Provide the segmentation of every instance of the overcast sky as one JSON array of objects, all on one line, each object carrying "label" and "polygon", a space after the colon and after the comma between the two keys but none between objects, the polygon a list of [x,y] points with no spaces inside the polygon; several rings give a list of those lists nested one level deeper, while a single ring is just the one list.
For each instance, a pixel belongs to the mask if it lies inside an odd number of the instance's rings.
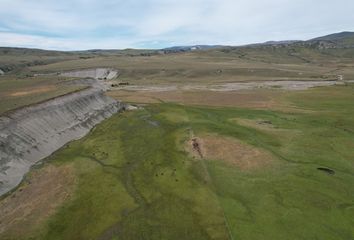
[{"label": "overcast sky", "polygon": [[354,0],[319,0],[315,1],[307,0],[0,0],[0,46],[32,47],[36,48],[70,50],[94,49],[151,48],[160,48],[178,45],[212,44],[237,45],[275,40],[303,40],[335,32],[354,30]]}]

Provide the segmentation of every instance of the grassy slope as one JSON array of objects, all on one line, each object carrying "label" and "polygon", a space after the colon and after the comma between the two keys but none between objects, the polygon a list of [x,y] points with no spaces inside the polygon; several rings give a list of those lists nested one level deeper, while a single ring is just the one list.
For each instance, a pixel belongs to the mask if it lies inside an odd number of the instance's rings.
[{"label": "grassy slope", "polygon": [[[60,82],[65,81],[65,78],[62,78],[50,76],[42,76],[31,78],[22,78],[18,77],[11,75],[13,76],[6,76],[0,78],[0,115],[8,111],[28,105],[37,103],[42,101],[69,93],[84,88],[84,86],[77,86],[71,85],[59,84]],[[20,95],[16,95],[16,93],[20,93]]]},{"label": "grassy slope", "polygon": [[29,69],[33,72],[54,72],[82,68],[105,67],[112,67],[120,70],[120,75],[119,80],[128,82],[132,84],[169,84],[204,83],[202,84],[221,82],[253,81],[272,80],[321,80],[336,79],[336,74],[344,74],[346,79],[354,79],[354,70],[352,64],[352,56],[343,57],[340,49],[332,51],[330,53],[309,48],[299,47],[290,48],[254,47],[239,47],[241,48],[220,49],[216,49],[205,51],[176,54],[158,55],[148,57],[144,56],[129,57],[125,56],[103,56],[87,59],[82,59],[56,63],[40,66],[35,66]]},{"label": "grassy slope", "polygon": [[[299,106],[310,111],[303,113],[285,113],[269,111],[228,108],[189,107],[170,104],[150,105],[143,110],[117,115],[101,124],[88,136],[53,155],[49,164],[63,164],[75,162],[78,185],[74,197],[63,206],[48,222],[36,238],[41,239],[280,239],[352,239],[354,235],[354,172],[353,157],[354,127],[353,123],[354,113],[351,103],[354,99],[353,86],[341,87],[321,88],[300,93],[291,93],[286,97]],[[189,137],[189,128],[196,133],[213,132],[234,137],[257,147],[265,149],[273,153],[275,160],[271,167],[250,171],[243,171],[220,161],[194,161],[183,150],[183,142]],[[238,125],[233,118],[270,120],[279,131],[264,131]],[[316,169],[318,167],[328,167],[336,171],[336,175],[329,175]]]},{"label": "grassy slope", "polygon": [[[57,76],[35,76],[30,67],[38,66],[45,69],[52,64],[62,64],[65,62],[75,61],[84,63],[89,59],[99,59],[103,56],[108,59],[113,56],[120,57],[136,56],[136,55],[152,53],[150,50],[135,50],[131,49],[123,50],[99,50],[72,52],[46,51],[48,50],[17,48],[8,48],[0,47],[0,69],[5,72],[5,76],[0,76],[0,114],[27,105],[36,103],[80,89],[83,87],[61,85],[57,83],[69,79]],[[20,91],[32,91],[32,93],[20,96],[11,96],[11,94]],[[50,91],[42,92],[35,92],[39,89],[48,86],[52,87]],[[42,71],[42,73],[47,71]],[[53,71],[48,72],[53,73]]]},{"label": "grassy slope", "polygon": [[44,100],[74,90],[70,87],[56,85],[57,89],[50,92],[40,93],[17,97],[9,97],[12,91],[21,91],[47,85],[57,84],[57,76],[27,77],[39,73],[51,73],[82,68],[113,67],[119,70],[120,74],[118,80],[138,85],[159,84],[211,84],[227,82],[261,81],[274,80],[334,80],[338,74],[344,75],[345,80],[354,80],[353,49],[334,49],[320,50],[308,47],[294,45],[285,47],[260,46],[256,47],[236,47],[183,53],[179,54],[155,55],[147,50],[109,50],[81,52],[60,52],[31,49],[22,49],[0,48],[0,68],[6,71],[5,76],[0,76],[0,113],[28,104]]},{"label": "grassy slope", "polygon": [[88,137],[83,140],[70,145],[70,148],[60,152],[54,156],[54,163],[61,164],[66,161],[75,161],[77,166],[79,184],[76,196],[72,202],[67,205],[49,222],[48,231],[43,235],[43,239],[94,239],[99,236],[104,237],[119,232],[120,239],[138,239],[144,236],[149,239],[207,239],[209,235],[223,239],[227,237],[221,210],[216,199],[216,195],[205,185],[194,176],[198,170],[185,154],[175,147],[175,139],[179,132],[181,126],[172,124],[165,121],[159,121],[160,126],[155,126],[155,114],[161,111],[160,107],[153,107],[146,111],[141,111],[113,117],[100,126]]},{"label": "grassy slope", "polygon": [[77,54],[73,54],[68,52],[64,52],[50,51],[36,49],[14,48],[6,48],[0,47],[0,68],[5,72],[10,72],[25,75],[29,73],[26,70],[26,68],[31,66],[42,65],[62,61],[75,59],[79,59],[81,55]]}]

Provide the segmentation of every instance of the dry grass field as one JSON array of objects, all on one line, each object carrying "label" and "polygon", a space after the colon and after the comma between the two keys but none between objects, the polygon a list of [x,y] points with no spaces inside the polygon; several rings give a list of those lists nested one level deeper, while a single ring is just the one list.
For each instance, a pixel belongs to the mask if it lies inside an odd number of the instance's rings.
[{"label": "dry grass field", "polygon": [[216,50],[211,51],[189,53],[146,56],[125,57],[119,56],[103,56],[82,60],[83,59],[61,62],[39,66],[30,67],[31,72],[57,72],[75,69],[93,68],[100,67],[110,67],[118,69],[121,73],[117,81],[128,82],[133,85],[146,84],[186,84],[201,83],[203,84],[248,81],[285,80],[331,80],[336,79],[338,74],[345,74],[346,78],[351,79],[354,75],[354,67],[350,65],[345,64],[346,59],[336,59],[322,57],[323,62],[301,62],[297,58],[293,57],[287,61],[273,62],[273,57],[282,57],[268,52],[269,63],[259,59],[257,61],[258,56],[253,56],[249,58],[245,58],[234,54],[219,52]]}]

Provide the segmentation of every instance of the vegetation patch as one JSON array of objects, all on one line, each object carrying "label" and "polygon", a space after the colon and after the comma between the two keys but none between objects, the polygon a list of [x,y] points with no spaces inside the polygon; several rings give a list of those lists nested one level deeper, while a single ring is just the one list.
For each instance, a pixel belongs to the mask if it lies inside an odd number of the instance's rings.
[{"label": "vegetation patch", "polygon": [[48,218],[54,214],[63,203],[73,195],[76,183],[74,170],[72,164],[68,164],[59,166],[48,164],[43,167],[33,170],[29,176],[27,176],[25,180],[16,191],[9,195],[0,202],[0,238],[10,239],[19,239],[25,236],[28,237],[37,234],[36,232],[39,226],[43,225]]},{"label": "vegetation patch", "polygon": [[228,164],[235,166],[243,170],[249,170],[269,166],[272,162],[273,156],[265,151],[251,146],[231,137],[225,137],[217,135],[211,134],[206,134],[201,137],[194,137],[188,141],[186,149],[193,157],[198,158],[204,158],[208,160],[219,160],[223,161]]},{"label": "vegetation patch", "polygon": [[61,78],[53,76],[45,76],[29,77],[23,78],[16,76],[10,75],[2,77],[0,84],[0,115],[12,110],[16,109],[33,104],[39,103],[47,100],[86,88],[85,86],[71,85],[59,84],[62,82],[66,82],[65,78]]},{"label": "vegetation patch", "polygon": [[[55,153],[47,164],[57,166],[73,165],[75,178],[75,190],[61,206],[40,224],[33,223],[37,235],[23,227],[23,239],[111,239],[251,239],[291,240],[296,239],[353,239],[354,160],[353,87],[349,85],[314,89],[302,92],[288,93],[285,97],[301,111],[284,112],[271,109],[201,106],[166,103],[150,104],[136,110],[118,114],[100,124],[86,137]],[[329,175],[318,167],[335,170],[335,175]],[[9,235],[2,235],[1,239],[22,239]],[[238,119],[250,120],[247,125]],[[13,194],[20,193],[18,188]]]},{"label": "vegetation patch", "polygon": [[51,86],[43,86],[36,88],[23,90],[19,90],[14,92],[9,93],[9,96],[14,97],[19,97],[29,95],[43,93],[51,91],[55,91],[57,88],[57,87],[53,85]]}]

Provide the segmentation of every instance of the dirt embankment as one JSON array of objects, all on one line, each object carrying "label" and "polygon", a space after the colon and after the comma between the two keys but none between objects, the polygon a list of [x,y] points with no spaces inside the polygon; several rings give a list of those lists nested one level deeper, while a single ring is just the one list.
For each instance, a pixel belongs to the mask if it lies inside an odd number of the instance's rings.
[{"label": "dirt embankment", "polygon": [[38,104],[20,109],[0,118],[0,196],[17,186],[21,181],[25,173],[27,173],[31,166],[40,160],[48,156],[70,141],[78,139],[85,135],[97,124],[121,110],[125,109],[125,104],[106,96],[102,90],[97,88],[93,88],[69,94]]},{"label": "dirt embankment", "polygon": [[79,70],[64,72],[60,73],[61,76],[70,77],[85,78],[104,79],[110,80],[116,78],[118,75],[118,71],[113,69],[107,68],[97,68],[95,69],[87,69]]}]

